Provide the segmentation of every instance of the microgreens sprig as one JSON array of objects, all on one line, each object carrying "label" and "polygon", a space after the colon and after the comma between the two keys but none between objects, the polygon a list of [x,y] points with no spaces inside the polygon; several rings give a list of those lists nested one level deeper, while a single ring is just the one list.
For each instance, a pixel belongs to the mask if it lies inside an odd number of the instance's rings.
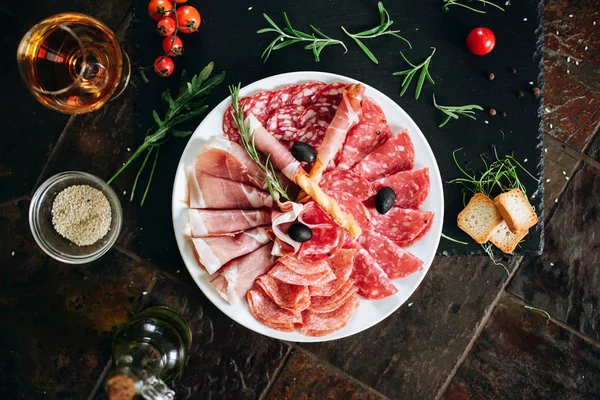
[{"label": "microgreens sprig", "polygon": [[[442,0],[444,4],[442,9],[446,12],[448,12],[450,6],[459,6],[467,9],[474,12],[484,14],[487,12],[467,5],[462,2],[462,0]],[[506,11],[502,7],[490,1],[486,0],[469,0],[469,3],[477,2],[484,6],[489,5],[494,7],[502,11]]]},{"label": "microgreens sprig", "polygon": [[264,28],[257,31],[258,34],[273,32],[279,34],[265,49],[260,57],[266,62],[272,52],[296,43],[305,42],[311,42],[304,47],[305,50],[312,50],[316,62],[320,62],[320,53],[326,47],[332,45],[340,45],[347,51],[345,44],[342,41],[328,37],[312,25],[310,25],[312,33],[306,33],[293,28],[290,23],[286,13],[283,13],[286,26],[282,29],[265,13],[262,15],[273,28]]},{"label": "microgreens sprig", "polygon": [[412,68],[397,72],[393,73],[394,76],[406,75],[402,83],[402,89],[400,93],[400,98],[405,93],[409,86],[412,80],[416,73],[420,71],[419,77],[417,83],[415,90],[415,99],[419,98],[425,79],[429,80],[432,84],[436,84],[435,83],[430,74],[428,70],[431,60],[434,54],[435,54],[436,48],[432,47],[433,50],[430,56],[425,59],[421,64],[417,65],[412,64],[404,55],[400,50],[400,54],[406,63],[408,63]]},{"label": "microgreens sprig", "polygon": [[446,106],[438,105],[435,98],[435,93],[433,96],[433,102],[435,107],[442,112],[447,115],[446,119],[438,126],[441,128],[447,124],[452,118],[457,119],[461,116],[467,117],[476,120],[474,115],[476,110],[482,111],[483,109],[481,106],[472,104],[473,105],[453,106]]},{"label": "microgreens sprig", "polygon": [[241,142],[242,146],[246,151],[252,160],[257,164],[259,168],[264,174],[263,178],[272,197],[277,201],[281,198],[291,201],[291,199],[288,195],[286,189],[282,185],[278,177],[274,167],[270,160],[270,155],[263,160],[255,146],[254,139],[254,133],[250,131],[249,122],[245,121],[244,111],[243,113],[244,102],[239,103],[239,94],[241,83],[236,86],[229,86],[229,91],[231,96],[233,112],[232,113],[233,119],[240,133]]},{"label": "microgreens sprig", "polygon": [[348,32],[343,26],[341,28],[345,33],[347,35],[353,39],[370,60],[376,64],[378,64],[378,60],[375,56],[360,39],[370,39],[385,35],[390,35],[405,41],[412,50],[412,44],[405,38],[399,35],[399,30],[394,31],[392,30],[388,30],[393,23],[390,19],[390,15],[384,7],[381,1],[378,4],[378,8],[380,16],[380,22],[379,26],[373,28],[365,31],[353,34]]}]

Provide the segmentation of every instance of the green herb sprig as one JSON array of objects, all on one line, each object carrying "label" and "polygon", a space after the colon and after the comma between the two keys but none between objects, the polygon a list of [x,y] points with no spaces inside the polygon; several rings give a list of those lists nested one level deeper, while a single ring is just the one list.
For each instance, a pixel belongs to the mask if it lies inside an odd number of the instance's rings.
[{"label": "green herb sprig", "polygon": [[332,45],[341,45],[347,53],[347,48],[342,41],[328,37],[312,25],[309,25],[313,33],[306,33],[293,28],[290,23],[286,13],[283,13],[286,26],[284,28],[280,28],[267,14],[263,13],[263,15],[272,28],[264,28],[257,31],[258,34],[274,32],[279,35],[266,47],[261,56],[265,63],[272,52],[297,43],[306,42],[311,42],[304,47],[305,50],[312,50],[316,62],[320,62],[320,53],[326,47]]},{"label": "green herb sprig", "polygon": [[526,305],[524,308],[535,311],[542,314],[546,317],[546,324],[549,324],[550,320],[551,322],[551,317],[549,313],[548,312],[544,310],[539,308]]},{"label": "green herb sprig", "polygon": [[442,112],[447,115],[446,119],[438,126],[441,128],[447,124],[452,118],[457,119],[461,116],[467,117],[476,120],[474,115],[476,110],[482,111],[484,109],[478,105],[449,106],[442,106],[437,104],[434,93],[433,98],[433,102],[435,107]]},{"label": "green herb sprig", "polygon": [[[450,6],[459,6],[467,9],[474,12],[484,14],[486,13],[486,11],[475,8],[465,4],[460,0],[442,0],[444,4],[442,9],[446,12],[448,12]],[[489,5],[494,7],[502,11],[506,11],[502,7],[490,1],[486,0],[469,0],[469,4],[475,3],[479,3],[484,6]]]},{"label": "green herb sprig", "polygon": [[181,77],[181,86],[178,95],[173,99],[168,89],[163,93],[161,98],[166,107],[166,111],[162,119],[156,110],[152,110],[155,125],[148,130],[144,141],[118,171],[108,180],[109,184],[115,180],[132,162],[146,152],[144,159],[134,181],[129,200],[133,201],[138,181],[152,153],[154,152],[154,160],[148,181],[140,204],[143,205],[148,193],[156,167],[160,146],[172,137],[178,138],[187,137],[193,133],[189,130],[183,130],[176,128],[182,124],[194,120],[206,112],[208,106],[203,104],[206,97],[210,94],[212,90],[224,80],[225,76],[223,72],[209,79],[214,66],[212,61],[198,74],[188,81],[187,73],[183,71]]},{"label": "green herb sprig", "polygon": [[404,61],[409,64],[411,68],[401,71],[392,74],[396,76],[406,75],[402,83],[402,89],[399,96],[402,96],[406,92],[414,76],[420,71],[415,90],[415,99],[419,98],[425,79],[429,80],[432,84],[436,84],[435,83],[430,74],[428,70],[432,58],[435,53],[436,49],[432,47],[433,50],[430,56],[425,59],[421,64],[417,65],[412,64],[404,55],[400,50],[400,54]]},{"label": "green herb sprig", "polygon": [[232,113],[233,119],[240,133],[241,143],[243,147],[251,158],[258,166],[264,175],[263,179],[267,185],[268,190],[274,200],[278,201],[281,198],[291,201],[291,199],[288,195],[286,189],[282,185],[278,177],[275,169],[268,156],[263,160],[255,146],[254,139],[254,133],[250,131],[249,123],[245,119],[243,110],[244,102],[239,103],[239,94],[241,83],[236,86],[229,86],[229,90],[231,97],[233,110]]},{"label": "green herb sprig", "polygon": [[348,32],[343,26],[341,28],[345,33],[347,35],[353,39],[370,60],[376,64],[378,64],[378,60],[375,56],[361,40],[374,38],[385,35],[390,35],[405,41],[412,50],[412,44],[405,38],[399,35],[399,30],[394,31],[389,29],[393,23],[390,19],[390,15],[384,7],[381,1],[378,4],[378,8],[380,16],[380,22],[379,26],[373,28],[365,31],[353,34]]}]

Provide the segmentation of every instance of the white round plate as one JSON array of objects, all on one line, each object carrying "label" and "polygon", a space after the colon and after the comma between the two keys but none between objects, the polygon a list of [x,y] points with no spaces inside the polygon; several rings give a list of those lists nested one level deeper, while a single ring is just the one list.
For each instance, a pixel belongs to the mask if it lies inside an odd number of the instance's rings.
[{"label": "white round plate", "polygon": [[[415,168],[429,167],[431,184],[429,195],[421,209],[434,211],[435,215],[431,229],[425,237],[407,249],[424,262],[423,269],[405,278],[393,281],[399,291],[394,295],[382,300],[369,300],[362,298],[347,326],[331,334],[321,337],[311,337],[303,335],[298,331],[292,332],[283,332],[271,329],[258,322],[250,313],[245,300],[236,305],[229,305],[210,284],[211,276],[199,265],[192,248],[191,241],[183,235],[184,226],[188,219],[188,209],[184,201],[186,190],[186,179],[185,168],[193,164],[195,158],[207,140],[216,135],[222,135],[222,117],[230,101],[230,97],[224,100],[208,114],[192,135],[182,155],[175,177],[172,202],[172,214],[176,239],[184,262],[195,282],[212,303],[229,317],[247,328],[264,335],[283,340],[298,342],[320,342],[343,338],[355,334],[371,327],[384,319],[399,308],[417,288],[425,276],[431,264],[438,246],[442,229],[444,206],[441,176],[433,153],[421,130],[403,109],[391,99],[379,91],[363,83],[366,88],[365,95],[373,98],[382,107],[393,132],[399,132],[403,127],[409,130],[415,149]],[[241,89],[240,96],[247,96],[262,90],[274,90],[284,86],[309,80],[316,80],[328,83],[338,81],[353,83],[359,82],[344,76],[328,73],[316,72],[294,72],[277,75],[257,81]]]}]

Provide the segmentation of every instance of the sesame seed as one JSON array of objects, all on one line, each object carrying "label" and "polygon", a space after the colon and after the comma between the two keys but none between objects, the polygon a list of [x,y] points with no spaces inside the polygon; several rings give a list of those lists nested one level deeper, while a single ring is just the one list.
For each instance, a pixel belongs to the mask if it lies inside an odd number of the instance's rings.
[{"label": "sesame seed", "polygon": [[553,128],[553,124],[549,124],[549,128],[552,129]]},{"label": "sesame seed", "polygon": [[584,50],[587,51],[588,50],[588,46],[585,46]]},{"label": "sesame seed", "polygon": [[546,152],[548,151],[546,147],[544,150],[545,153],[548,153]]},{"label": "sesame seed", "polygon": [[575,64],[578,65],[579,65],[579,61],[575,61]]},{"label": "sesame seed", "polygon": [[248,10],[252,10],[253,7],[249,6],[251,7],[248,7]]},{"label": "sesame seed", "polygon": [[555,203],[558,203],[558,198],[556,198],[555,201]]},{"label": "sesame seed", "polygon": [[532,81],[530,81],[529,84],[532,85],[535,83]]},{"label": "sesame seed", "polygon": [[126,150],[129,152],[132,150],[128,147]]},{"label": "sesame seed", "polygon": [[556,31],[556,35],[559,35],[559,31]]},{"label": "sesame seed", "polygon": [[566,72],[568,74],[571,72],[567,69]]},{"label": "sesame seed", "polygon": [[126,191],[124,189],[123,194],[124,195],[126,195]]},{"label": "sesame seed", "polygon": [[15,254],[14,250],[11,254],[11,256],[14,256]]},{"label": "sesame seed", "polygon": [[562,170],[564,171],[562,171],[563,175],[566,175],[566,171]]},{"label": "sesame seed", "polygon": [[534,194],[533,196],[532,194],[531,199],[535,199],[536,198]]},{"label": "sesame seed", "polygon": [[553,264],[551,261],[550,266],[554,266],[554,262]]},{"label": "sesame seed", "polygon": [[524,162],[528,162],[528,161],[527,157],[525,160],[524,158]]},{"label": "sesame seed", "polygon": [[570,57],[567,57],[567,62],[570,63]]},{"label": "sesame seed", "polygon": [[408,307],[410,307],[414,304],[412,302],[408,304]]},{"label": "sesame seed", "polygon": [[180,270],[177,270],[176,273],[179,274],[180,272]]},{"label": "sesame seed", "polygon": [[144,291],[143,290],[142,295],[146,296],[144,295],[147,295],[147,291]]},{"label": "sesame seed", "polygon": [[550,182],[551,180],[549,177],[547,180],[546,178],[546,182]]},{"label": "sesame seed", "polygon": [[489,121],[487,120],[484,121],[485,124],[489,124]]},{"label": "sesame seed", "polygon": [[567,176],[565,176],[565,180],[567,180],[568,182],[569,178],[568,176]]},{"label": "sesame seed", "polygon": [[595,26],[596,25],[596,21],[593,21],[593,25]]},{"label": "sesame seed", "polygon": [[549,113],[550,111],[550,109],[546,107],[545,110],[546,113]]},{"label": "sesame seed", "polygon": [[527,21],[528,19],[527,18],[523,18],[523,21]]},{"label": "sesame seed", "polygon": [[572,18],[573,18],[573,14],[569,14],[569,17]]}]

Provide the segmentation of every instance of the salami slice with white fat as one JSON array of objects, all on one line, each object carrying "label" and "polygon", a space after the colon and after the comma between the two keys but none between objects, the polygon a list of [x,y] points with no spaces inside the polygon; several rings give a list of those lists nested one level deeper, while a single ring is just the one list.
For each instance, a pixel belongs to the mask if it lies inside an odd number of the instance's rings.
[{"label": "salami slice with white fat", "polygon": [[273,112],[267,121],[265,128],[277,139],[288,148],[293,144],[295,136],[299,130],[298,125],[298,121],[300,116],[304,110],[303,106],[293,106],[286,106],[278,109]]},{"label": "salami slice with white fat", "polygon": [[[261,91],[251,96],[238,99],[239,104],[244,104],[243,109],[244,115],[247,116],[251,113],[263,124],[265,124],[270,114],[268,106],[274,93],[270,91]],[[225,112],[223,119],[223,132],[229,139],[237,143],[240,143],[239,131],[233,119],[232,110],[233,112],[233,108],[230,104]]]},{"label": "salami slice with white fat", "polygon": [[302,315],[299,313],[295,313],[280,307],[259,287],[256,287],[247,293],[246,297],[249,309],[252,315],[260,322],[268,327],[278,330],[290,332],[294,330],[296,324],[302,324]]},{"label": "salami slice with white fat", "polygon": [[381,108],[372,98],[366,97],[361,104],[362,116],[359,123],[349,131],[342,149],[339,155],[338,169],[350,169],[367,156],[371,152],[389,139],[391,135],[390,128],[385,115]]},{"label": "salami slice with white fat", "polygon": [[265,293],[279,306],[295,313],[298,313],[308,308],[310,301],[310,294],[307,286],[293,285],[285,283],[266,274],[259,277],[255,282],[258,287],[262,288]]},{"label": "salami slice with white fat", "polygon": [[336,170],[325,173],[320,183],[320,185],[326,193],[330,194],[334,192],[345,193],[350,194],[360,201],[364,201],[370,198],[376,194],[376,191],[371,183],[363,177],[347,170],[334,169]]},{"label": "salami slice with white fat", "polygon": [[325,103],[330,104],[337,105],[341,102],[343,90],[347,83],[341,82],[334,82],[324,86],[323,88],[316,93],[312,102],[313,104],[318,103]]},{"label": "salami slice with white fat", "polygon": [[316,313],[309,310],[302,312],[303,324],[301,329],[302,333],[308,336],[323,336],[336,331],[347,325],[354,311],[358,305],[359,301],[355,296],[342,306],[335,310],[327,313]]},{"label": "salami slice with white fat", "polygon": [[335,115],[338,105],[334,105],[329,103],[317,103],[309,105],[305,108],[299,118],[298,123],[300,127],[310,127],[315,125],[319,125],[327,128],[333,119]]},{"label": "salami slice with white fat", "polygon": [[288,284],[305,286],[323,284],[327,283],[335,279],[335,276],[330,268],[323,271],[313,273],[301,274],[292,270],[282,263],[278,262],[269,272],[270,276]]},{"label": "salami slice with white fat", "polygon": [[364,248],[375,260],[387,274],[390,279],[398,279],[409,275],[421,269],[423,265],[423,261],[398,246],[391,240],[379,233],[371,231],[364,233],[359,237],[358,241]]},{"label": "salami slice with white fat", "polygon": [[429,168],[421,168],[412,170],[404,171],[376,180],[372,184],[375,190],[379,190],[384,187],[389,187],[393,189],[396,195],[394,207],[417,209],[421,206],[428,196],[430,187]]},{"label": "salami slice with white fat", "polygon": [[308,308],[309,311],[317,313],[327,313],[335,310],[342,306],[352,298],[357,293],[358,289],[355,285],[354,280],[350,279],[340,286],[340,288],[333,294],[329,296],[312,296],[310,300],[310,305]]},{"label": "salami slice with white fat", "polygon": [[315,95],[324,87],[325,87],[325,83],[317,81],[309,81],[301,83],[297,86],[296,90],[291,94],[291,104],[298,106],[305,106],[311,104],[314,100]]},{"label": "salami slice with white fat", "polygon": [[292,105],[293,95],[298,91],[299,85],[294,84],[292,85],[288,85],[281,88],[274,92],[268,103],[266,110],[269,115],[280,108]]},{"label": "salami slice with white fat", "polygon": [[364,205],[360,201],[350,194],[346,192],[335,191],[329,192],[326,191],[338,204],[342,210],[352,217],[356,221],[363,231],[367,231],[371,229],[372,225],[370,221],[370,214]]},{"label": "salami slice with white fat", "polygon": [[364,177],[370,181],[393,174],[399,171],[408,170],[413,168],[415,155],[414,148],[409,132],[405,129],[374,150],[355,166],[352,171]]},{"label": "salami slice with white fat", "polygon": [[375,231],[387,237],[401,247],[407,247],[419,240],[428,232],[431,227],[435,213],[429,211],[406,209],[394,207],[385,214],[379,214],[374,207],[368,207],[371,217],[372,224]]},{"label": "salami slice with white fat", "polygon": [[297,134],[295,138],[294,143],[299,141],[304,142],[310,145],[317,151],[321,144],[324,138],[326,131],[326,127],[321,125],[312,125],[300,129]]},{"label": "salami slice with white fat", "polygon": [[349,279],[353,269],[354,259],[357,249],[342,249],[331,258],[327,260],[330,267],[336,277],[336,279],[325,284],[317,285],[313,285],[309,287],[311,296],[330,296],[337,292],[343,284],[344,285]]}]

